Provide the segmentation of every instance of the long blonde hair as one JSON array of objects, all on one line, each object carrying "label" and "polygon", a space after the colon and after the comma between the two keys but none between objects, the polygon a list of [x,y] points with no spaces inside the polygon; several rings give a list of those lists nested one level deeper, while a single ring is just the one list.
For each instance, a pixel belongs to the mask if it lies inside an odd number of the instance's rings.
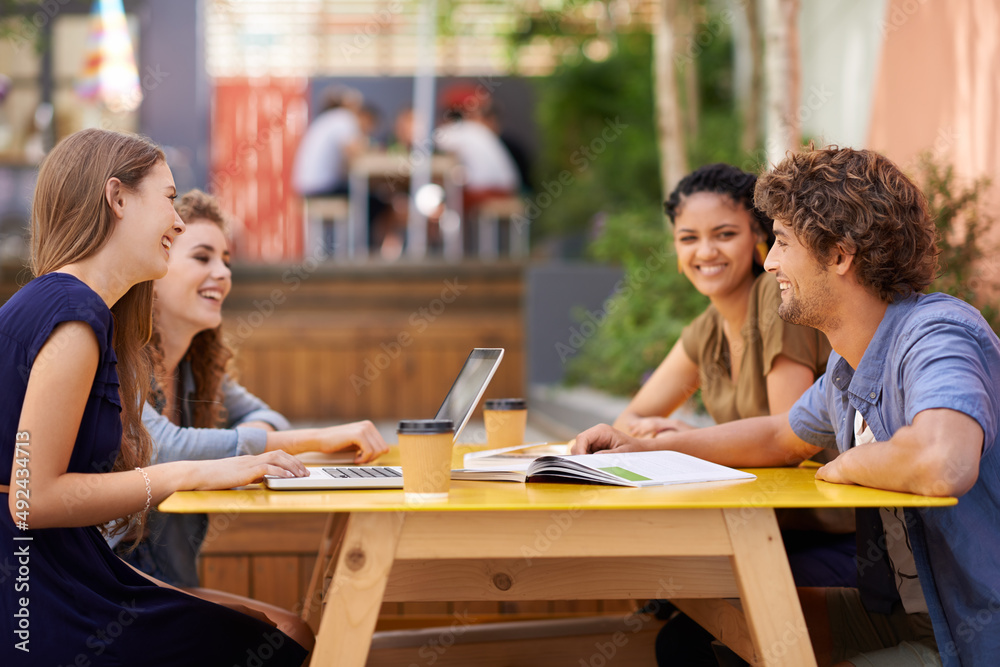
[{"label": "long blonde hair", "polygon": [[[44,160],[38,175],[31,215],[31,268],[34,275],[39,276],[87,258],[104,246],[114,230],[115,218],[104,194],[107,181],[116,177],[127,190],[137,190],[148,173],[156,164],[166,162],[161,149],[143,137],[98,129],[88,129],[76,133],[61,141]],[[123,432],[121,446],[113,467],[114,471],[130,470],[149,463],[153,443],[141,420],[142,407],[146,399],[152,366],[145,346],[152,332],[152,281],[146,281],[132,286],[111,308],[114,321],[113,346],[117,357],[122,409],[121,416]],[[125,527],[131,516],[115,522],[114,531]]]}]

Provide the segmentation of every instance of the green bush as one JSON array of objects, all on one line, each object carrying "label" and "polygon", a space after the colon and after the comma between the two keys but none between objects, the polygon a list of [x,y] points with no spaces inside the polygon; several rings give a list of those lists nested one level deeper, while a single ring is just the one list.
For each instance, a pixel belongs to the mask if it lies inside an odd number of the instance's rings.
[{"label": "green bush", "polygon": [[[615,146],[615,158],[598,162],[574,199],[572,211],[555,207],[545,212],[543,229],[564,231],[591,219],[598,210],[604,223],[586,251],[594,260],[622,266],[625,274],[622,289],[608,302],[605,320],[567,365],[567,383],[584,384],[620,395],[632,395],[674,344],[683,328],[709,304],[677,270],[672,238],[663,214],[653,95],[651,39],[646,35],[623,38],[616,56],[603,63],[583,62],[562,68],[541,100],[539,119],[549,146],[543,163],[549,172],[559,163],[557,159],[586,136],[576,128],[593,127],[600,115],[628,110],[629,138]],[[739,165],[754,159],[740,151],[741,124],[731,86],[732,42],[725,30],[694,61],[698,69],[698,134],[685,136],[690,168],[719,161]],[[579,113],[591,120],[576,120]]]},{"label": "green bush", "polygon": [[566,381],[571,384],[584,384],[622,395],[633,394],[649,372],[657,366],[678,338],[683,327],[707,306],[708,300],[694,289],[686,278],[678,272],[671,236],[662,225],[662,213],[655,210],[646,212],[628,212],[610,216],[600,237],[590,246],[595,258],[623,264],[625,275],[620,288],[605,304],[605,320],[585,343],[579,354],[568,362]]},{"label": "green bush", "polygon": [[[537,117],[542,143],[536,166],[535,201],[542,210],[533,228],[542,236],[584,235],[598,214],[638,209],[651,209],[658,205],[660,194],[658,156],[655,136],[651,76],[651,40],[649,34],[624,34],[618,36],[616,50],[607,60],[596,62],[583,58],[564,64],[552,75],[537,82],[538,96]],[[557,186],[559,191],[547,205],[545,194],[554,191]]]}]

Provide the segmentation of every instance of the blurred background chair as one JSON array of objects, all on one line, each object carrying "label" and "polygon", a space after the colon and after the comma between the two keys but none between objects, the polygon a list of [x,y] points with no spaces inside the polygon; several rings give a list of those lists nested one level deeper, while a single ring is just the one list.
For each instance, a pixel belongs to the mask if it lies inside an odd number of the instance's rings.
[{"label": "blurred background chair", "polygon": [[354,245],[349,224],[350,210],[348,198],[343,196],[333,197],[304,197],[304,241],[305,255],[314,255],[324,257],[336,256],[338,258],[353,257]]},{"label": "blurred background chair", "polygon": [[524,215],[524,203],[519,196],[490,199],[482,203],[478,208],[477,224],[479,256],[484,259],[499,259],[503,245],[502,226],[506,226],[508,232],[506,245],[509,256],[513,258],[526,258],[528,254],[529,228],[530,222]]}]

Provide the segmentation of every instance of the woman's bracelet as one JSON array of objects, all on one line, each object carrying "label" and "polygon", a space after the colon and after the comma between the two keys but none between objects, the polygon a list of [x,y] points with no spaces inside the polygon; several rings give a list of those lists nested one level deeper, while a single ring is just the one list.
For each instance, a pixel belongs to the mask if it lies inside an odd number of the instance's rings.
[{"label": "woman's bracelet", "polygon": [[143,513],[149,510],[151,506],[152,495],[151,492],[151,484],[148,476],[146,472],[140,467],[136,467],[135,470],[139,471],[142,475],[144,479],[145,483],[146,493],[147,497],[145,506],[143,509]]}]

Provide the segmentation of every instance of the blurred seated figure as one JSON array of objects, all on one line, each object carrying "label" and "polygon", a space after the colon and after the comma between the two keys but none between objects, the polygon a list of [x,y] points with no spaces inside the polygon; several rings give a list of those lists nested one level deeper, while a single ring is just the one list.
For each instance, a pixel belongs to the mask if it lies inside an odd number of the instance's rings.
[{"label": "blurred seated figure", "polygon": [[466,208],[473,208],[483,201],[492,197],[505,197],[516,193],[520,185],[516,164],[501,140],[485,121],[485,112],[491,105],[491,100],[485,93],[477,91],[474,86],[461,84],[448,89],[442,97],[445,122],[436,131],[434,135],[436,146],[443,151],[454,154],[465,168],[465,192]]},{"label": "blurred seated figure", "polygon": [[522,191],[528,193],[531,189],[532,180],[531,175],[531,157],[530,153],[518,138],[505,129],[500,110],[494,101],[489,107],[484,109],[483,121],[501,141],[509,153],[516,167]]},{"label": "blurred seated figure", "polygon": [[348,191],[348,166],[350,159],[364,150],[365,140],[359,117],[364,97],[356,90],[338,84],[323,90],[323,109],[309,126],[298,148],[293,169],[292,183],[296,191],[304,197],[331,195],[346,195]]},{"label": "blurred seated figure", "polygon": [[396,114],[393,125],[393,131],[388,144],[388,150],[392,152],[404,152],[409,153],[412,148],[413,143],[414,121],[414,113],[412,107],[407,106],[400,109]]},{"label": "blurred seated figure", "polygon": [[[409,177],[407,171],[393,174],[382,174],[382,179],[373,179],[372,188],[388,208],[387,212],[377,220],[373,221],[371,231],[371,244],[373,249],[377,249],[382,259],[393,262],[402,256],[405,243],[405,233],[408,213],[409,195],[406,185]],[[407,106],[402,108],[396,113],[390,135],[386,138],[385,151],[389,153],[409,155],[413,142],[413,109]]]},{"label": "blurred seated figure", "polygon": [[[304,197],[347,197],[349,193],[350,162],[369,148],[369,136],[379,121],[379,112],[373,107],[364,105],[363,97],[359,91],[342,85],[333,85],[323,91],[323,109],[309,126],[299,146],[293,167],[292,184],[297,193]],[[384,220],[392,216],[392,209],[381,196],[370,191],[368,197],[368,223],[374,237],[378,235],[377,230],[386,224]],[[343,243],[344,239],[329,239],[324,233],[322,254],[331,255],[334,243]]]},{"label": "blurred seated figure", "polygon": [[465,179],[463,201],[465,221],[475,220],[478,207],[489,199],[515,196],[521,187],[517,167],[510,153],[498,136],[485,121],[485,115],[492,103],[486,92],[468,84],[459,84],[446,90],[441,99],[445,122],[434,133],[435,144],[438,149],[455,155],[465,169]]}]

